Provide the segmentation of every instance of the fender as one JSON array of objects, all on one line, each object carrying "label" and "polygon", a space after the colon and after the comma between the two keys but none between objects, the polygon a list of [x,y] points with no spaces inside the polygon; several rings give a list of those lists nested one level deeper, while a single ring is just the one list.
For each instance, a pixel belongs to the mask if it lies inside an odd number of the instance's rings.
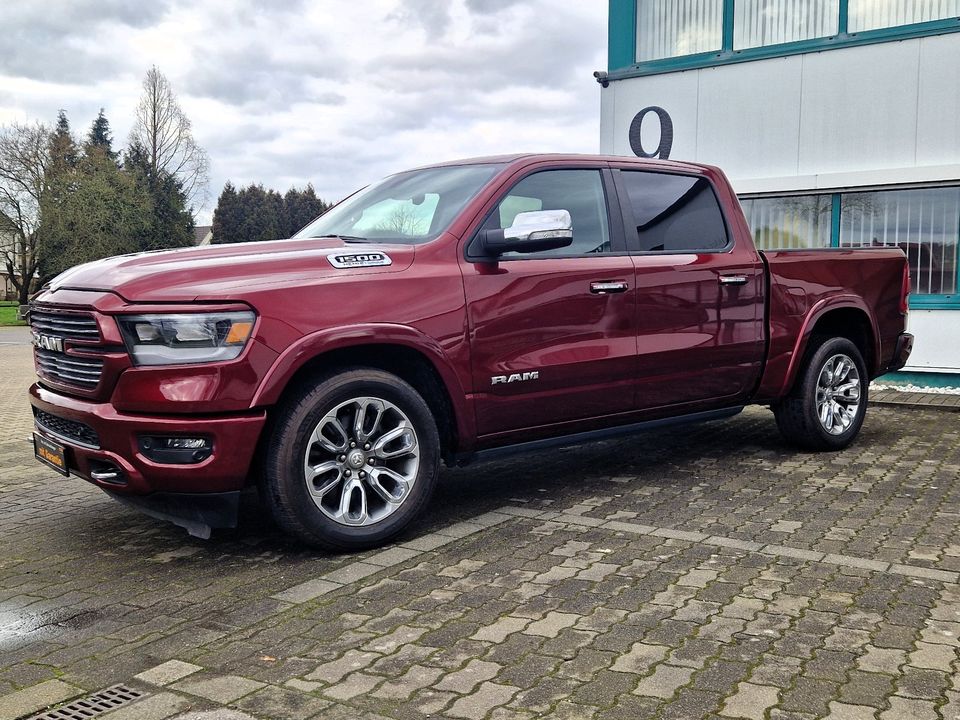
[{"label": "fender", "polygon": [[472,407],[458,375],[443,349],[438,342],[415,329],[404,325],[382,323],[371,323],[323,329],[305,336],[284,350],[276,360],[261,382],[250,404],[251,408],[273,405],[277,402],[290,380],[307,362],[325,353],[345,348],[387,344],[400,345],[417,351],[426,356],[437,372],[445,386],[452,403],[458,435],[462,445],[472,445],[476,432]]},{"label": "fender", "polygon": [[880,336],[876,318],[861,297],[853,295],[837,295],[819,300],[808,311],[799,330],[782,383],[776,385],[776,378],[764,376],[758,395],[771,396],[775,398],[782,398],[790,391],[800,370],[800,366],[814,329],[818,321],[829,312],[840,309],[853,309],[861,311],[869,322],[873,343],[873,367],[867,368],[872,378],[878,370],[881,356]]}]

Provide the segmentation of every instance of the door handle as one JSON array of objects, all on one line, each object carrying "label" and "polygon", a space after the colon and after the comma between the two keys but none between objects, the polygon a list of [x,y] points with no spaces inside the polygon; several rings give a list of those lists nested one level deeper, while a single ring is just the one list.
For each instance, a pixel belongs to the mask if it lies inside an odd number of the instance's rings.
[{"label": "door handle", "polygon": [[622,293],[628,290],[628,284],[623,281],[608,281],[604,282],[592,282],[590,285],[590,293],[597,294],[603,295],[610,294]]},{"label": "door handle", "polygon": [[741,275],[722,275],[717,279],[721,285],[743,285],[747,284],[748,280],[747,276]]}]

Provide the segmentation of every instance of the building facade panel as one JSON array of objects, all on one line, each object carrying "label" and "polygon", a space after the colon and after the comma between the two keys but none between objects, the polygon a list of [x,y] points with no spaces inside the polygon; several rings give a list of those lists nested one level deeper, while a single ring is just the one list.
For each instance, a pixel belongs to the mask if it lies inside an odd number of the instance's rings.
[{"label": "building facade panel", "polygon": [[800,134],[799,174],[839,172],[851,169],[866,170],[914,165],[916,152],[919,51],[922,39],[901,42],[869,45],[800,56],[804,64],[801,106],[803,111]]},{"label": "building facade panel", "polygon": [[[722,167],[731,177],[754,177],[761,172],[765,175],[795,175],[797,171],[801,119],[802,55],[746,64],[697,70],[699,91],[696,117],[697,159]],[[681,118],[677,118],[681,127],[675,131],[678,140],[687,129]]]},{"label": "building facade panel", "polygon": [[954,34],[923,38],[920,53],[917,146],[917,156],[916,161],[918,165],[938,165],[950,163],[960,163],[960,37]]},{"label": "building facade panel", "polygon": [[[909,257],[913,287],[910,323],[918,342],[908,370],[960,373],[960,261],[960,28],[960,0],[933,0],[925,4],[891,0],[723,0],[721,50],[704,51],[696,36],[702,30],[710,47],[716,46],[716,9],[689,2],[685,12],[670,16],[669,34],[677,39],[670,54],[654,58],[643,45],[663,31],[647,0],[610,0],[611,67],[602,100],[601,151],[616,154],[640,154],[630,135],[642,114],[641,152],[722,166],[740,194],[758,246],[770,248],[898,246]],[[660,117],[665,117],[673,136],[664,143]]]}]

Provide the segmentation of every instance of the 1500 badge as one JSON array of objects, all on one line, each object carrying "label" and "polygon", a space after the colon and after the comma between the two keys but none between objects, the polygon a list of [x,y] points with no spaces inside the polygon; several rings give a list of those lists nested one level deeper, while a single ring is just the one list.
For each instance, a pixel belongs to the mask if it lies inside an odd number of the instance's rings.
[{"label": "1500 badge", "polygon": [[342,269],[366,267],[388,266],[392,264],[391,258],[383,252],[364,252],[362,253],[346,253],[328,256],[329,261],[335,268]]}]

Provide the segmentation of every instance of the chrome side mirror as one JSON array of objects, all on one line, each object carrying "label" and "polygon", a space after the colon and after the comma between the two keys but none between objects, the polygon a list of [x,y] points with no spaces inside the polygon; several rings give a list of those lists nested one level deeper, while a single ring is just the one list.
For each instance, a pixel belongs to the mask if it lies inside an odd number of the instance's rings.
[{"label": "chrome side mirror", "polygon": [[566,209],[523,212],[516,215],[510,227],[502,230],[488,230],[482,234],[482,244],[486,255],[495,256],[512,251],[523,253],[537,252],[570,246],[573,241],[573,231],[570,213]]}]

